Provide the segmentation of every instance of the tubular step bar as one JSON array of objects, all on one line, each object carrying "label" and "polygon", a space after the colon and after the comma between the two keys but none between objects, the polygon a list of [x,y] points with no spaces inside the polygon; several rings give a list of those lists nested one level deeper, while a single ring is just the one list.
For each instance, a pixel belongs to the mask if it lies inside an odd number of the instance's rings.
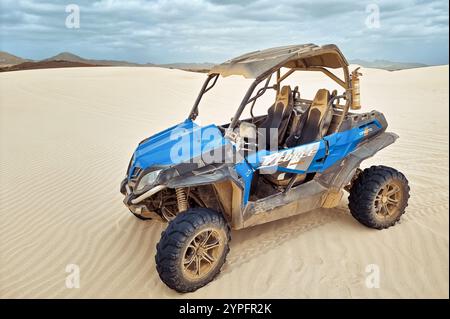
[{"label": "tubular step bar", "polygon": [[166,188],[168,186],[162,185],[158,185],[149,190],[143,194],[136,198],[131,200],[132,205],[133,204],[137,204],[146,199],[150,197],[156,193]]}]

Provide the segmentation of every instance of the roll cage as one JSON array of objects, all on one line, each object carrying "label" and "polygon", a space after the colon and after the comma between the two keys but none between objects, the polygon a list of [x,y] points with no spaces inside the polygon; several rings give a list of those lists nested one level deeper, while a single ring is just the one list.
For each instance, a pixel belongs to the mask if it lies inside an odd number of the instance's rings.
[{"label": "roll cage", "polygon": [[[251,103],[251,112],[257,99],[263,95],[269,88],[274,89],[279,93],[282,81],[286,79],[296,71],[315,71],[322,72],[344,89],[344,95],[334,95],[329,103],[341,98],[346,101],[345,105],[336,105],[341,109],[340,118],[335,130],[339,129],[350,108],[359,108],[358,106],[353,107],[352,79],[357,78],[359,74],[356,69],[351,75],[348,68],[348,63],[338,48],[334,45],[317,46],[312,44],[300,45],[276,48],[253,52],[246,54],[213,67],[209,73],[196,99],[188,118],[194,121],[198,115],[198,107],[203,95],[214,87],[220,75],[225,77],[231,75],[239,75],[249,78],[254,78],[254,80],[248,89],[239,106],[229,126],[231,130],[235,128],[242,113],[246,106]],[[343,77],[342,79],[328,69],[343,69]],[[270,87],[270,81],[275,73],[276,79],[276,83]],[[259,88],[255,95],[253,94],[258,85],[264,81],[264,87]],[[281,69],[288,69],[283,74]]]}]

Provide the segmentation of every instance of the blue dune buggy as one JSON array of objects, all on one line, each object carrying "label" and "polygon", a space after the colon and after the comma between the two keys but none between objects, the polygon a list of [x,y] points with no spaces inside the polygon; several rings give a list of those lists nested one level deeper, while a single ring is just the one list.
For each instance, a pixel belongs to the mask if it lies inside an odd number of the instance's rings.
[{"label": "blue dune buggy", "polygon": [[[359,167],[362,161],[394,142],[398,136],[386,131],[387,123],[383,114],[377,111],[362,113],[350,112],[360,108],[358,69],[350,73],[346,59],[335,45],[320,46],[308,44],[274,48],[246,54],[216,66],[211,69],[188,117],[184,122],[167,129],[140,142],[130,161],[126,176],[120,186],[125,204],[137,218],[165,221],[168,225],[157,246],[156,265],[160,277],[169,287],[181,292],[192,292],[213,280],[219,273],[229,250],[230,229],[240,229],[322,208],[331,208],[338,205],[345,190],[349,192],[349,206],[351,214],[364,225],[378,229],[390,227],[398,221],[407,206],[409,195],[408,181],[403,174],[390,167],[374,166],[362,171]],[[198,126],[194,121],[197,117],[202,96],[214,86],[220,76],[238,75],[254,79],[230,123],[219,125]],[[319,89],[312,100],[302,98],[300,89],[282,83],[296,71],[319,71],[333,80],[343,91]],[[256,101],[268,91],[274,92],[275,100],[266,114],[255,116],[252,111]],[[248,107],[251,117],[244,119],[240,117]],[[343,75],[337,76],[332,69],[339,69]]]}]

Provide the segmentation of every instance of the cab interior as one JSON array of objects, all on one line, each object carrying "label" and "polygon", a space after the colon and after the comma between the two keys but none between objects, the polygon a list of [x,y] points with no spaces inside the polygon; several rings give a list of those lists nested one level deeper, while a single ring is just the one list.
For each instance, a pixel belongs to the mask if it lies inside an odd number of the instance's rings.
[{"label": "cab interior", "polygon": [[[265,86],[256,91],[254,99],[250,98],[250,111],[251,117],[238,121],[239,132],[250,129],[256,132],[251,134],[256,137],[253,146],[245,150],[246,155],[264,148],[268,150],[280,150],[314,142],[328,135],[338,131],[345,105],[339,103],[345,99],[343,95],[339,95],[336,89],[330,91],[324,88],[318,89],[312,100],[304,98],[298,86],[282,85],[278,81],[273,85],[269,87],[269,78]],[[264,198],[275,190],[283,189],[291,182],[292,186],[298,185],[314,178],[314,174],[298,174],[278,172],[274,174],[261,174],[257,172],[254,178],[252,188],[252,198]],[[275,101],[267,109],[266,114],[254,116],[254,108],[258,98],[268,90],[275,90]],[[221,126],[224,130],[230,125],[228,123]]]}]

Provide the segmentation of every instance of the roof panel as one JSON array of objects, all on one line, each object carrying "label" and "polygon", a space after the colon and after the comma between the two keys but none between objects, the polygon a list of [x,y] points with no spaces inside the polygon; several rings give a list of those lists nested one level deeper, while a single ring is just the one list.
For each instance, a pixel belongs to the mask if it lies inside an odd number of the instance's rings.
[{"label": "roof panel", "polygon": [[212,68],[209,73],[218,73],[223,76],[236,75],[241,75],[247,78],[256,78],[275,67],[280,65],[288,67],[292,67],[293,63],[297,63],[303,66],[308,67],[317,66],[333,68],[337,68],[349,65],[337,46],[333,45],[328,45],[320,46],[313,44],[302,44],[271,48],[263,50],[247,53],[227,61]]}]

